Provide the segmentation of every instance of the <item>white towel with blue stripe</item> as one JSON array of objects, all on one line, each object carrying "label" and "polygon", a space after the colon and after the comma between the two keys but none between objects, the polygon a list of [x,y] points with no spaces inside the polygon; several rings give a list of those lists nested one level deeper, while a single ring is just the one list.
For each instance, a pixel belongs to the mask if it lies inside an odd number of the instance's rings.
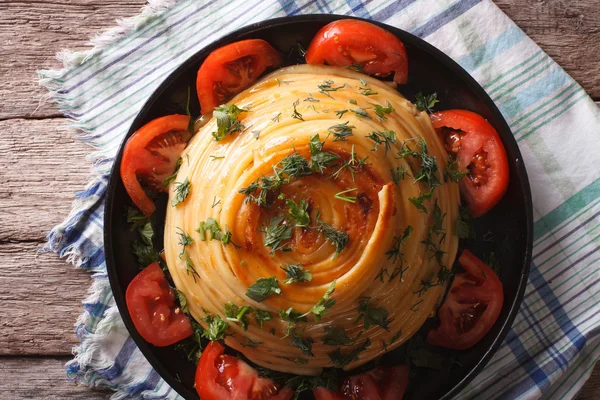
[{"label": "white towel with blue stripe", "polygon": [[476,78],[496,103],[509,124],[520,147],[531,181],[534,211],[534,244],[532,270],[521,309],[504,343],[483,371],[464,389],[457,399],[572,399],[589,376],[600,355],[600,151],[600,112],[586,92],[489,0],[242,0],[176,1],[155,0],[136,18],[120,21],[120,26],[95,39],[96,48],[85,53],[60,53],[66,67],[59,71],[40,71],[41,79],[62,111],[85,133],[80,138],[93,147],[95,179],[77,197],[70,217],[49,234],[48,247],[84,269],[94,272],[92,289],[75,328],[82,342],[66,369],[70,378],[85,385],[115,389],[115,399],[175,399],[179,397],[149,366],[125,330],[114,303],[107,280],[102,237],[103,202],[109,170],[122,139],[147,98],[177,66],[213,40],[249,23],[289,15],[319,13],[351,15],[384,22],[415,34],[445,52]]}]

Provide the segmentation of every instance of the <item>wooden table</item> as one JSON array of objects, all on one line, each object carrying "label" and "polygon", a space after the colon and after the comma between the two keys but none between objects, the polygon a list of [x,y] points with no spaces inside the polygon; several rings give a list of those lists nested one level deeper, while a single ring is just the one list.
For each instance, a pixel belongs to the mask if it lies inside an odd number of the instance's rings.
[{"label": "wooden table", "polygon": [[[29,2],[16,0],[0,0],[0,138],[0,291],[0,398],[106,399],[109,392],[95,391],[65,382],[64,363],[71,358],[71,350],[77,343],[72,326],[82,310],[81,303],[90,284],[89,275],[70,266],[53,254],[35,252],[44,243],[47,232],[68,215],[74,192],[82,189],[88,178],[89,164],[85,157],[91,150],[73,138],[76,132],[68,128],[66,120],[52,103],[44,99],[45,90],[37,86],[36,69],[60,67],[54,56],[61,49],[84,50],[87,39],[104,28],[112,27],[116,18],[136,15],[144,0],[41,0]],[[535,41],[584,87],[595,100],[600,100],[600,4],[598,0],[573,1],[549,0],[495,0],[498,5]],[[579,396],[578,400],[600,399],[600,368],[596,368],[592,377]],[[23,163],[29,166],[25,173]]]}]

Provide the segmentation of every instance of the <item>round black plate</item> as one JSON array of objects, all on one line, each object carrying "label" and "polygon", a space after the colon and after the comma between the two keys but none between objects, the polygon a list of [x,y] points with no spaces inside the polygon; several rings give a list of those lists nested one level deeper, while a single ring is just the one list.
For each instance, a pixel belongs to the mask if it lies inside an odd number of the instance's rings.
[{"label": "round black plate", "polygon": [[[505,300],[501,315],[490,333],[473,348],[462,352],[437,351],[456,358],[458,362],[442,373],[428,368],[418,368],[404,400],[450,399],[480,372],[502,342],[518,311],[523,295],[531,261],[532,233],[532,208],[529,184],[520,152],[507,124],[490,98],[471,76],[445,54],[415,36],[390,26],[378,24],[395,34],[405,43],[409,61],[409,84],[399,87],[400,92],[412,100],[417,92],[429,93],[436,92],[441,102],[436,106],[438,110],[457,108],[472,110],[484,116],[498,131],[506,149],[510,167],[510,185],[502,201],[492,210],[475,221],[476,238],[465,245],[480,257],[493,252],[502,265],[499,275],[504,285]],[[135,239],[135,232],[131,233],[124,217],[125,208],[131,204],[122,184],[119,169],[123,149],[122,145],[110,176],[105,211],[105,251],[108,274],[115,299],[125,324],[139,348],[155,369],[175,390],[188,399],[198,399],[193,386],[194,365],[183,358],[173,347],[158,348],[146,343],[135,330],[126,306],[124,295],[128,283],[140,271],[130,251],[131,242]],[[159,116],[184,112],[188,87],[192,88],[191,115],[199,115],[199,109],[195,89],[195,77],[200,64],[211,51],[226,44],[243,39],[262,38],[284,54],[298,42],[307,47],[315,33],[324,25],[334,20],[347,17],[332,15],[312,15],[281,18],[260,22],[236,31],[216,41],[190,58],[168,77],[146,103],[130,128],[127,138],[145,123]],[[158,234],[155,244],[162,244],[165,202],[161,199],[154,217],[155,230]],[[386,361],[401,360],[403,347],[385,356]],[[420,334],[424,333],[432,325],[426,323]]]}]

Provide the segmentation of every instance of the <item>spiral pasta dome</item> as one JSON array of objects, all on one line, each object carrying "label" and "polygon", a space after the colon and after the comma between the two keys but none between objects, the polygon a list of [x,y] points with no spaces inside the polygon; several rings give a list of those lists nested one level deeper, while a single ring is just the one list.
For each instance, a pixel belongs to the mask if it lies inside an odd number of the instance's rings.
[{"label": "spiral pasta dome", "polygon": [[[269,369],[313,376],[328,366],[352,369],[406,342],[433,312],[443,292],[449,267],[454,263],[458,242],[454,229],[458,214],[459,198],[458,185],[446,180],[447,155],[427,116],[393,88],[378,80],[346,69],[324,66],[301,65],[279,69],[237,96],[228,104],[237,106],[237,118],[229,121],[229,133],[217,141],[214,136],[226,116],[216,114],[197,132],[185,150],[175,184],[171,184],[164,236],[166,262],[176,287],[186,297],[190,314],[206,328],[218,318],[225,333],[225,343],[256,363]],[[181,188],[185,181],[188,194],[182,199]]]}]

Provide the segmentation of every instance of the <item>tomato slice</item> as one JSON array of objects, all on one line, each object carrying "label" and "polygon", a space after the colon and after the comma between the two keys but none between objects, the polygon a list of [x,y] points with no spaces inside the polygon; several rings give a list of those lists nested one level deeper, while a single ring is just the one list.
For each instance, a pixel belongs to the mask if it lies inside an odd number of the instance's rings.
[{"label": "tomato slice", "polygon": [[269,67],[280,65],[284,57],[263,39],[250,39],[232,43],[213,51],[204,61],[198,71],[196,86],[202,114],[212,112],[214,108],[226,102],[255,82],[260,75]]},{"label": "tomato slice", "polygon": [[409,370],[409,366],[381,366],[364,373],[351,376],[344,379],[335,393],[323,387],[318,387],[313,390],[313,394],[317,400],[402,400],[408,384]]},{"label": "tomato slice", "polygon": [[190,116],[184,115],[170,115],[152,120],[137,131],[130,137],[125,145],[120,167],[121,176],[125,189],[136,206],[146,215],[151,215],[155,209],[155,205],[143,188],[140,182],[142,182],[150,189],[157,192],[169,190],[163,184],[164,180],[175,172],[177,161],[192,135],[189,130]]},{"label": "tomato slice", "polygon": [[427,342],[434,345],[459,350],[470,348],[480,341],[494,325],[502,309],[504,298],[502,284],[493,270],[466,249],[459,258],[459,264],[464,268],[465,272],[456,275],[446,298],[438,311],[438,316],[440,320],[440,325],[437,330],[433,330],[428,333]]},{"label": "tomato slice", "polygon": [[193,331],[189,318],[181,311],[175,301],[175,297],[158,263],[154,262],[141,271],[130,283],[126,291],[126,302],[129,313],[138,332],[146,341],[157,346],[168,346],[192,335]]},{"label": "tomato slice", "polygon": [[219,342],[212,342],[204,349],[197,368],[195,378],[195,384],[197,392],[202,400],[288,400],[293,397],[294,391],[288,388],[281,389],[273,380],[259,377],[257,371],[241,360],[233,356],[224,354],[224,348]]},{"label": "tomato slice", "polygon": [[478,114],[464,110],[450,110],[431,114],[432,124],[444,142],[447,152],[458,159],[459,168],[463,171],[468,171],[467,175],[460,181],[461,192],[472,217],[476,217],[482,215],[498,203],[506,191],[509,181],[509,168],[506,152],[498,134],[491,124]]},{"label": "tomato slice", "polygon": [[408,78],[408,65],[405,47],[401,40],[388,31],[376,25],[359,20],[347,19],[332,22],[323,27],[315,36],[309,45],[306,55],[307,64],[326,64],[343,67],[351,66],[356,67],[367,74],[382,77],[394,73],[394,82],[401,84],[406,83]]}]

